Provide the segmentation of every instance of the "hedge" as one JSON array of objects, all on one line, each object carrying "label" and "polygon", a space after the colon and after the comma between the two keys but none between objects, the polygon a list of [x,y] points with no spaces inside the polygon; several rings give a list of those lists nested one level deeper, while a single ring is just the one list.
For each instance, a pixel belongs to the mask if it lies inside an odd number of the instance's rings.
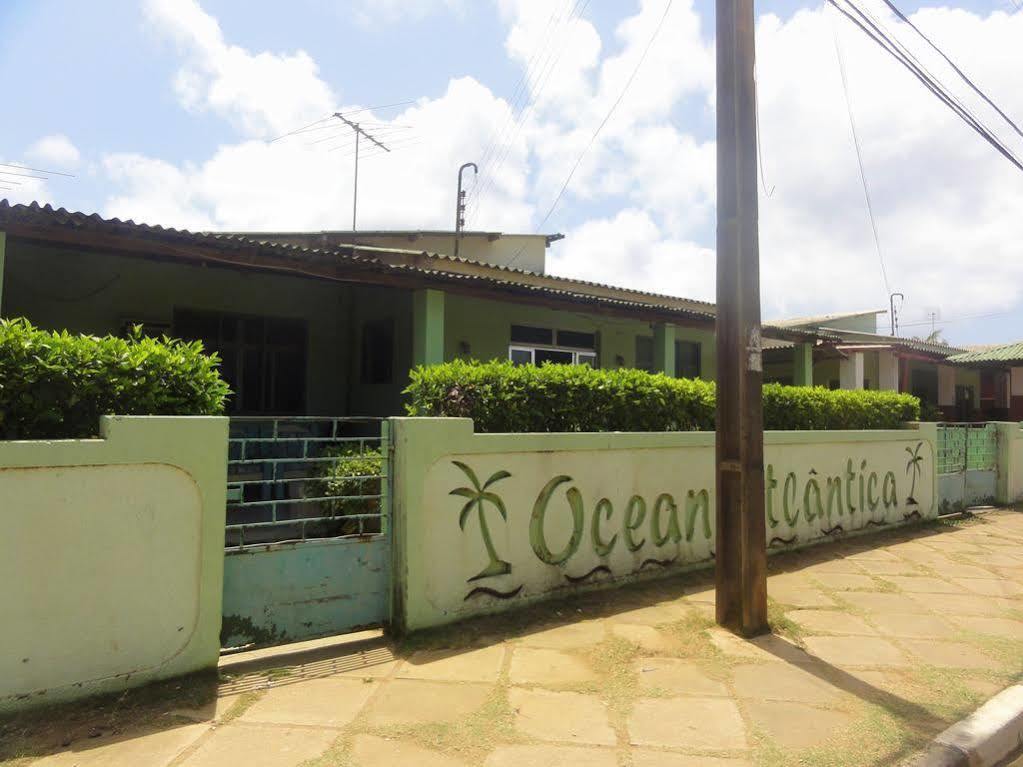
[{"label": "hedge", "polygon": [[[506,361],[483,362],[458,360],[448,363],[414,369],[405,392],[409,400],[406,409],[410,416],[472,417],[477,432],[612,431],[668,431],[711,430],[715,429],[715,385],[702,380],[679,379],[632,369],[599,370],[571,365],[515,366]],[[891,429],[920,417],[920,402],[912,395],[878,391],[834,391],[823,388],[796,387],[768,384],[763,387],[764,428],[782,430],[835,429]]]},{"label": "hedge", "polygon": [[100,415],[220,415],[230,390],[219,375],[217,356],[204,354],[201,343],[143,337],[137,328],[128,339],[111,336],[97,337],[37,329],[24,319],[0,320],[0,439],[84,438],[97,435]]}]

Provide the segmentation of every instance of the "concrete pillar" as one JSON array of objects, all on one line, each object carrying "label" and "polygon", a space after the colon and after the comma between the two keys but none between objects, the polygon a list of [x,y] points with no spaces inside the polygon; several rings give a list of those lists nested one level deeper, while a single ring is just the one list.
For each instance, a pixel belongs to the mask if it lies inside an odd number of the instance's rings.
[{"label": "concrete pillar", "polygon": [[659,323],[654,326],[654,372],[661,372],[670,377],[674,377],[676,368],[675,351],[675,326],[667,323]]},{"label": "concrete pillar", "polygon": [[423,289],[414,291],[413,300],[413,365],[429,365],[442,363],[444,359],[444,292],[433,289]]},{"label": "concrete pillar", "polygon": [[0,317],[3,317],[3,291],[4,275],[5,259],[6,233],[0,229]]},{"label": "concrete pillar", "polygon": [[809,387],[813,386],[813,345],[809,343],[794,344],[793,354],[792,382],[794,386],[804,386]]},{"label": "concrete pillar", "polygon": [[840,360],[840,387],[844,390],[862,390],[864,385],[864,361],[862,352],[850,352],[848,357]]},{"label": "concrete pillar", "polygon": [[899,361],[894,352],[887,350],[882,350],[878,352],[878,389],[888,391],[899,391]]},{"label": "concrete pillar", "polygon": [[955,383],[956,379],[954,367],[946,365],[939,365],[937,370],[938,374],[938,407],[955,407]]}]

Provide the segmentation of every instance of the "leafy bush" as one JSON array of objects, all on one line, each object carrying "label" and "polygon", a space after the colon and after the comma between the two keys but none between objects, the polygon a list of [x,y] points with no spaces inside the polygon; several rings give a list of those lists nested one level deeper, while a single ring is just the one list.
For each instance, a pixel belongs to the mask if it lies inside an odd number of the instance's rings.
[{"label": "leafy bush", "polygon": [[[406,412],[413,416],[472,417],[478,432],[609,431],[668,431],[713,430],[715,426],[715,385],[708,381],[674,378],[632,369],[595,370],[585,366],[553,365],[517,367],[506,361],[485,362],[457,360],[445,364],[413,369],[405,394],[409,399]],[[876,391],[833,391],[822,388],[792,387],[770,384],[764,386],[764,422],[767,429],[865,429],[898,428],[902,422],[919,419],[919,401],[910,395]]]},{"label": "leafy bush", "polygon": [[81,438],[97,435],[101,415],[210,415],[222,413],[229,389],[218,373],[218,357],[204,354],[201,343],[143,337],[137,328],[129,339],[50,332],[37,329],[24,319],[0,320],[0,439]]},{"label": "leafy bush", "polygon": [[[355,496],[380,495],[382,486],[380,476],[383,465],[382,455],[379,448],[366,448],[362,451],[357,447],[345,445],[328,447],[323,453],[324,457],[337,458],[335,462],[324,462],[323,476],[315,493],[319,497],[335,497],[325,502],[330,514],[340,517],[355,515],[379,515],[382,503],[376,498],[336,497],[341,496]],[[380,531],[380,519],[362,519],[358,520],[341,520],[341,528],[333,534],[371,533]]]}]

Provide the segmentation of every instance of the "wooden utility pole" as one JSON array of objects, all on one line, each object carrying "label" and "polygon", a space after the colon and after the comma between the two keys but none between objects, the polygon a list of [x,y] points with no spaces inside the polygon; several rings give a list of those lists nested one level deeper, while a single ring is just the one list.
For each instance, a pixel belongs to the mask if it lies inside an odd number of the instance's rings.
[{"label": "wooden utility pole", "polygon": [[746,637],[768,631],[767,613],[762,396],[762,354],[760,317],[755,83],[754,74],[754,0],[716,0],[717,110],[717,309],[716,332],[717,364],[716,503],[716,619],[719,624]]}]

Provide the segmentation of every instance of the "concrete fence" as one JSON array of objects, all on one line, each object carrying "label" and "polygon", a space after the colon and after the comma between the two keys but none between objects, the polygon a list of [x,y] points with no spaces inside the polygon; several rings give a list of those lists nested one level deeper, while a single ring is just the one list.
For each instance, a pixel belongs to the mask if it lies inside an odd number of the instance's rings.
[{"label": "concrete fence", "polygon": [[[394,453],[394,554],[392,624],[400,631],[410,631],[508,608],[576,590],[709,566],[714,557],[714,433],[475,434],[469,419],[398,418],[392,421]],[[768,541],[772,550],[784,550],[873,529],[936,517],[936,430],[934,424],[912,424],[894,431],[768,432],[765,436]]]},{"label": "concrete fence", "polygon": [[1002,504],[1011,504],[1023,502],[1023,424],[1016,422],[1001,422],[996,424],[998,435],[998,454],[996,502]]},{"label": "concrete fence", "polygon": [[214,417],[104,417],[99,439],[0,442],[0,617],[0,711],[114,690],[217,666],[222,592],[227,419]]}]

